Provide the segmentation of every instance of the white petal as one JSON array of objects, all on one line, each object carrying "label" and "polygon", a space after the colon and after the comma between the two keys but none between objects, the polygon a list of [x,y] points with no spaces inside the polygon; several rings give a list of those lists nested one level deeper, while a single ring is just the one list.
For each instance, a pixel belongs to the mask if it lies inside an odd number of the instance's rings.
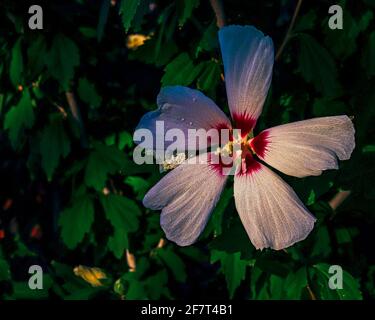
[{"label": "white petal", "polygon": [[288,247],[299,241],[304,240],[313,228],[316,219],[310,214],[289,185],[264,165],[260,165],[259,169],[251,171],[251,174],[235,176],[234,181],[234,194],[237,211],[238,211],[242,222],[253,244],[257,249],[270,248],[278,250]]},{"label": "white petal", "polygon": [[252,140],[250,144],[258,156],[267,163],[282,172],[295,177],[316,176],[321,174],[323,170],[339,168],[337,158],[340,160],[345,160],[349,159],[355,146],[354,127],[350,119],[346,116],[333,116],[306,120],[278,126],[265,130]]},{"label": "white petal", "polygon": [[[186,148],[181,148],[188,150],[188,145],[187,141],[188,135],[188,129],[203,129],[208,130],[214,128],[231,128],[230,122],[222,110],[220,110],[212,100],[199,91],[181,86],[167,86],[162,88],[157,98],[158,109],[148,113],[143,116],[136,129],[150,129],[154,137],[156,136],[156,121],[164,121],[164,131],[171,129],[181,129],[184,133],[186,138],[185,143]],[[165,147],[168,147],[168,142],[165,142]]]},{"label": "white petal", "polygon": [[176,243],[181,246],[186,246],[192,244],[196,240],[203,230],[208,220],[210,215],[218,201],[225,184],[227,177],[220,174],[215,167],[201,161],[197,164],[192,164],[192,158],[188,163],[186,162],[174,169],[159,181],[146,195],[143,201],[145,207],[155,210],[162,210],[160,220],[161,225],[168,239]]},{"label": "white petal", "polygon": [[253,127],[262,110],[263,105],[266,98],[272,77],[272,71],[274,59],[274,53],[273,44],[271,38],[263,34],[262,32],[251,26],[228,26],[220,29],[219,33],[219,37],[225,72],[225,79],[228,101],[232,116],[234,120],[241,123],[236,125],[236,129],[253,129],[251,128],[246,128],[245,121],[249,122],[249,126]]}]

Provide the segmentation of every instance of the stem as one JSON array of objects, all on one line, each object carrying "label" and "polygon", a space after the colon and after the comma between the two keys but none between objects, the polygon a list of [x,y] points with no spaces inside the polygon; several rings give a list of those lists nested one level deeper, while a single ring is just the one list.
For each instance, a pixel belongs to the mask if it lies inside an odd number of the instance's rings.
[{"label": "stem", "polygon": [[69,91],[68,90],[65,94],[70,110],[71,113],[74,119],[78,125],[80,129],[81,135],[81,144],[83,148],[87,148],[88,144],[86,135],[84,127],[79,108],[77,103],[73,92]]},{"label": "stem", "polygon": [[312,290],[308,284],[307,287],[306,287],[309,293],[311,301],[312,300],[317,300],[315,295],[313,291]]},{"label": "stem", "polygon": [[339,191],[328,203],[332,209],[332,210],[336,210],[338,206],[339,206],[348,198],[351,193],[351,191],[349,190],[347,191]]},{"label": "stem", "polygon": [[292,19],[286,34],[283,41],[276,54],[275,58],[276,62],[280,57],[291,35],[292,30],[294,26],[296,19],[300,10],[301,4],[302,4],[302,0],[298,0]]},{"label": "stem", "polygon": [[225,16],[223,7],[222,2],[221,0],[210,0],[210,3],[213,10],[215,12],[217,23],[218,28],[222,28],[225,24]]}]

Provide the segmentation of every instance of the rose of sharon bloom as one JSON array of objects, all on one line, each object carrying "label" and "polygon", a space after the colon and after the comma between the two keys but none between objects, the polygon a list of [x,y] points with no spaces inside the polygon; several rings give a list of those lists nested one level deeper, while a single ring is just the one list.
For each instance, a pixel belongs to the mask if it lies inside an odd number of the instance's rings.
[{"label": "rose of sharon bloom", "polygon": [[[230,121],[214,102],[199,91],[180,86],[166,87],[161,90],[157,100],[159,108],[155,111],[147,113],[141,120],[137,128],[147,128],[154,131],[156,121],[165,121],[166,128],[179,128],[187,134],[187,130],[192,128],[208,130],[214,128],[241,129],[241,165],[234,177],[234,194],[237,211],[251,241],[257,249],[270,248],[280,250],[306,238],[312,229],[316,220],[306,208],[289,185],[256,158],[284,173],[295,177],[316,176],[321,174],[323,170],[338,168],[338,160],[348,160],[355,146],[353,124],[346,115],[311,119],[278,126],[265,130],[253,139],[252,131],[261,112],[271,81],[274,58],[273,42],[270,38],[252,26],[227,26],[218,31],[224,67],[226,88],[230,111],[233,121],[233,127]],[[207,161],[194,165],[184,162],[161,179],[146,195],[143,202],[146,207],[155,210],[161,210],[161,225],[168,239],[182,246],[189,245],[196,241],[207,223],[209,217],[220,197],[228,176],[223,174],[219,164],[211,164],[209,156]],[[180,122],[181,116],[186,120]]]}]

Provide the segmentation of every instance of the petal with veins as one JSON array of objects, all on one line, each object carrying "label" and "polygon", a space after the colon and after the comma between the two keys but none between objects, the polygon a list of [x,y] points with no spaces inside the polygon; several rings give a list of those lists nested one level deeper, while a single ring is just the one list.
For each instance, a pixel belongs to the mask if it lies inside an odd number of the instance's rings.
[{"label": "petal with veins", "polygon": [[251,171],[251,174],[235,176],[234,181],[234,194],[237,211],[252,243],[258,249],[271,248],[277,250],[286,248],[301,240],[305,239],[312,229],[316,220],[307,210],[290,186],[264,165],[260,165],[258,170]]},{"label": "petal with veins", "polygon": [[176,243],[181,246],[186,246],[192,244],[196,240],[203,230],[208,220],[210,215],[218,201],[225,184],[227,177],[220,174],[210,164],[204,163],[203,156],[200,156],[198,164],[193,161],[197,158],[190,159],[173,170],[160,180],[146,195],[143,201],[145,207],[155,210],[162,210],[160,220],[161,225],[168,239]]},{"label": "petal with veins", "polygon": [[250,131],[254,126],[260,114],[269,89],[272,77],[272,71],[274,59],[274,53],[273,44],[271,38],[263,34],[262,32],[251,26],[228,26],[220,29],[219,34],[219,38],[224,66],[225,79],[228,101],[232,117],[236,124],[235,128],[240,129],[246,133]]},{"label": "petal with veins", "polygon": [[[150,129],[154,137],[156,136],[156,121],[164,121],[164,131],[171,129],[180,129],[184,133],[185,139],[185,146],[188,150],[188,129],[206,129],[204,130],[214,129],[231,128],[230,121],[211,99],[207,97],[200,91],[181,86],[169,86],[161,89],[157,99],[158,109],[148,113],[143,116],[136,129]],[[169,145],[166,140],[165,148]],[[156,145],[154,141],[154,146]]]},{"label": "petal with veins", "polygon": [[254,151],[260,158],[273,167],[286,174],[297,177],[316,176],[321,174],[322,170],[333,169],[338,169],[338,163],[337,158],[340,160],[348,160],[355,146],[354,132],[355,133],[354,127],[350,119],[346,116],[332,116],[300,121],[271,128],[264,131],[250,141],[250,145]]}]

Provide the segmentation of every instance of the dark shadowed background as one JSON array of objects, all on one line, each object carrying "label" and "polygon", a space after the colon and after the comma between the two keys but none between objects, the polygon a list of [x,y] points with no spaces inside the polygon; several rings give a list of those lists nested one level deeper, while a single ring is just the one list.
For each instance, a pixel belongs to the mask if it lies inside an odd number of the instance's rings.
[{"label": "dark shadowed background", "polygon": [[[356,148],[350,160],[340,163],[340,170],[325,172],[322,176],[300,179],[283,176],[318,219],[316,227],[306,240],[283,251],[255,250],[242,227],[235,208],[229,183],[203,234],[195,245],[183,248],[166,241],[159,225],[159,213],[147,210],[141,204],[144,194],[161,176],[156,165],[136,166],[132,161],[132,134],[141,116],[156,107],[156,96],[162,86],[176,84],[199,88],[228,113],[215,16],[208,0],[153,1],[149,0],[79,0],[39,2],[43,9],[43,30],[29,30],[28,23],[30,2],[2,0],[0,11],[0,299],[95,299],[224,298],[253,299],[370,299],[375,297],[375,214],[374,210],[375,192],[375,0],[321,1],[303,1],[288,41],[275,65],[272,86],[255,132],[278,124],[321,116],[346,114],[353,117],[356,130]],[[223,3],[227,24],[251,24],[272,37],[277,51],[285,37],[298,1],[228,0]],[[328,29],[328,8],[339,3],[344,10],[344,30]],[[29,266],[37,264],[44,270],[44,290],[29,290]],[[344,270],[343,289],[333,290],[328,288],[329,265],[340,265]],[[351,193],[337,209],[334,200],[344,190]]]}]

